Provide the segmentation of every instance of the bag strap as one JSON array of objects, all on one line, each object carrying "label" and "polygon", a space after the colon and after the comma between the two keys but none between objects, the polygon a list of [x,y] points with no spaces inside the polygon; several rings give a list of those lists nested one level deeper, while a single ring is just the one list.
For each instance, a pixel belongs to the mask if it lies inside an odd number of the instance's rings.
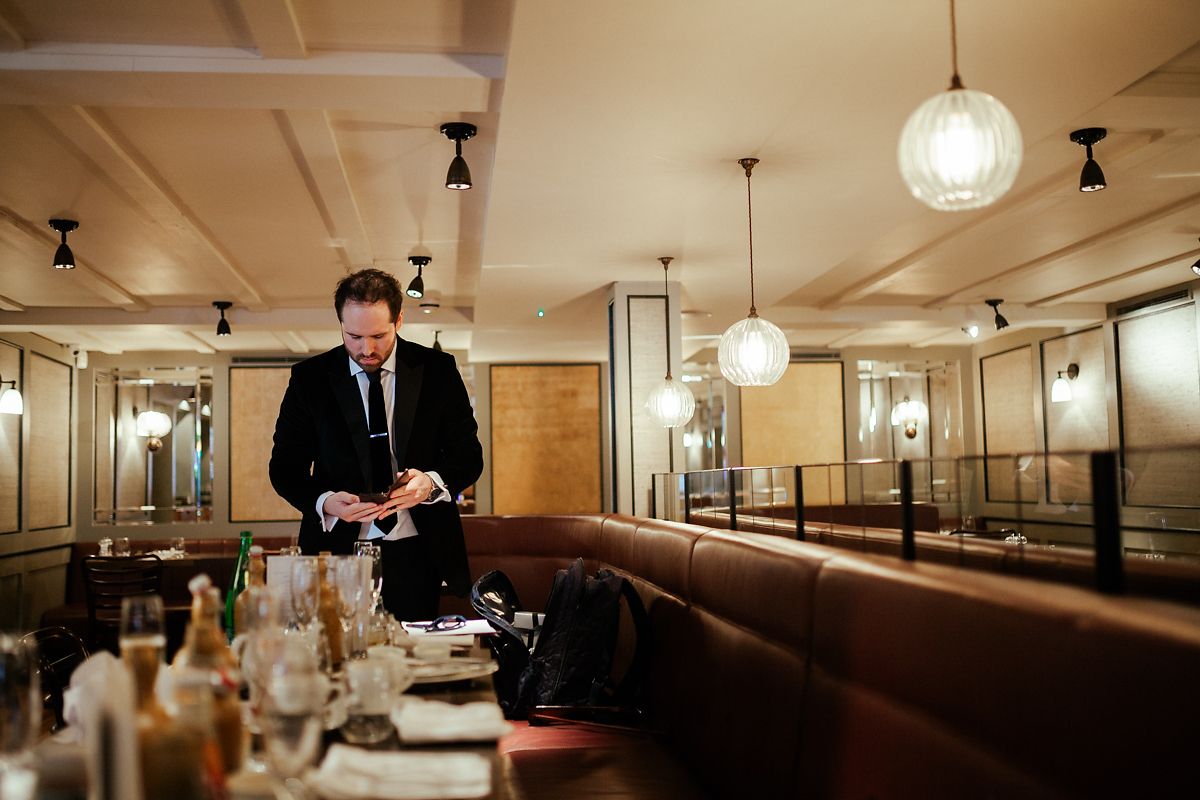
[{"label": "bag strap", "polygon": [[636,705],[643,687],[650,655],[651,641],[649,616],[642,601],[631,581],[621,575],[620,580],[620,592],[628,606],[635,630],[635,644],[633,658],[620,683],[615,689],[613,696],[618,704]]}]

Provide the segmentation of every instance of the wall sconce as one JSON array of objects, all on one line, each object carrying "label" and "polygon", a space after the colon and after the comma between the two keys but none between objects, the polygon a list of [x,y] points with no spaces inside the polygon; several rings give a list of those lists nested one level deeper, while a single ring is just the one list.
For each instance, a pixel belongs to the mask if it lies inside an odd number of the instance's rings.
[{"label": "wall sconce", "polygon": [[1086,147],[1086,160],[1081,172],[1079,184],[1079,192],[1094,192],[1106,188],[1106,180],[1102,170],[1093,157],[1092,146],[1105,138],[1107,133],[1106,128],[1087,128],[1074,131],[1069,134],[1071,141]]},{"label": "wall sconce", "polygon": [[233,306],[232,301],[213,301],[212,305],[220,310],[220,317],[216,329],[216,336],[227,336],[231,335],[231,329],[229,324],[225,317],[225,311]]},{"label": "wall sconce", "polygon": [[23,414],[23,398],[20,392],[16,387],[16,380],[3,380],[0,375],[0,388],[6,384],[11,384],[10,388],[0,390],[0,413],[7,414],[19,415]]},{"label": "wall sconce", "polygon": [[432,258],[428,256],[410,256],[409,259],[410,264],[418,269],[418,274],[410,283],[406,290],[407,295],[414,298],[422,298],[424,295],[423,272],[423,267],[431,264]]},{"label": "wall sconce", "polygon": [[455,148],[456,154],[449,167],[445,184],[446,188],[454,190],[466,190],[472,188],[472,180],[468,166],[462,156],[462,141],[472,138],[477,132],[476,126],[469,123],[456,122],[443,124],[440,128],[441,133],[455,142]]},{"label": "wall sconce", "polygon": [[147,449],[153,453],[161,449],[163,443],[161,437],[168,435],[174,426],[170,417],[165,413],[151,410],[139,412],[135,406],[133,412],[135,419],[135,427],[137,435],[147,437]]},{"label": "wall sconce", "polygon": [[50,219],[47,224],[61,234],[61,242],[55,253],[53,265],[56,269],[75,269],[76,265],[73,253],[67,243],[67,234],[79,227],[79,221],[63,219]]},{"label": "wall sconce", "polygon": [[1051,401],[1055,403],[1071,401],[1074,396],[1068,381],[1076,379],[1079,373],[1079,366],[1075,363],[1070,363],[1065,371],[1067,377],[1064,379],[1064,371],[1058,371],[1056,379],[1053,381],[1051,389]]},{"label": "wall sconce", "polygon": [[912,439],[916,438],[919,424],[928,421],[928,410],[924,403],[919,400],[912,400],[906,395],[902,401],[893,407],[890,420],[892,427],[903,426],[906,438]]}]

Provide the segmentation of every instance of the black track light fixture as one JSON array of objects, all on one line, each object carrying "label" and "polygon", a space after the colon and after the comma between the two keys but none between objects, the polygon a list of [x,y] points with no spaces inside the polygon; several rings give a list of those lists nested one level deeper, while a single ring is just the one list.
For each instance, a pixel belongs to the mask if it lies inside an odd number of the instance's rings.
[{"label": "black track light fixture", "polygon": [[439,340],[440,330],[435,330],[435,337],[434,341],[431,348],[439,352],[443,352],[443,348]]},{"label": "black track light fixture", "polygon": [[416,267],[418,271],[418,275],[411,281],[406,290],[407,295],[414,298],[421,298],[424,296],[423,267],[431,263],[431,257],[427,256],[410,256],[408,260],[412,266]]},{"label": "black track light fixture", "polygon": [[1191,271],[1198,276],[1200,276],[1200,260],[1197,260],[1191,267]]},{"label": "black track light fixture", "polygon": [[1106,128],[1086,128],[1070,132],[1070,140],[1086,147],[1086,160],[1080,175],[1079,191],[1084,192],[1094,192],[1106,188],[1106,181],[1103,171],[1093,157],[1092,147],[1107,136]]},{"label": "black track light fixture", "polygon": [[445,184],[446,188],[454,190],[466,190],[472,188],[472,180],[469,168],[462,156],[462,142],[476,135],[477,129],[475,125],[463,122],[454,122],[441,125],[440,130],[443,135],[454,141],[456,154],[450,165],[447,175]]},{"label": "black track light fixture", "polygon": [[212,305],[218,309],[220,313],[220,318],[217,324],[216,331],[216,336],[227,336],[231,335],[231,329],[229,324],[225,317],[225,311],[233,306],[232,301],[213,301]]},{"label": "black track light fixture", "polygon": [[53,229],[61,234],[61,242],[55,253],[53,265],[56,269],[74,270],[76,265],[73,253],[67,243],[67,234],[75,230],[80,226],[78,221],[66,219],[50,219],[48,223]]},{"label": "black track light fixture", "polygon": [[995,322],[996,330],[1001,330],[1009,326],[1008,320],[999,312],[998,307],[1000,304],[1004,302],[1003,299],[988,299],[984,302],[991,307],[995,313]]}]

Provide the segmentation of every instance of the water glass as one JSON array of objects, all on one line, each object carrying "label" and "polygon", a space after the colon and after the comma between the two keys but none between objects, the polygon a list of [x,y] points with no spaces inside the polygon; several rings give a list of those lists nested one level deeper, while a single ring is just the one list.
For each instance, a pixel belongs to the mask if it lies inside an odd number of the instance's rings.
[{"label": "water glass", "polygon": [[186,541],[185,537],[174,537],[171,541],[172,549],[178,552],[186,554]]},{"label": "water glass", "polygon": [[0,753],[0,797],[24,799],[34,797],[37,786],[37,774],[30,750],[40,732],[42,707],[36,647],[33,642],[7,633],[0,633]]},{"label": "water glass", "polygon": [[279,555],[284,556],[301,556],[301,548],[297,545],[291,545],[289,546],[284,546],[280,548]]},{"label": "water glass", "polygon": [[113,540],[113,555],[117,557],[127,557],[131,555],[131,550],[130,539],[127,537],[119,537]]},{"label": "water glass", "polygon": [[266,753],[275,774],[282,781],[299,778],[315,759],[319,749],[324,722],[324,709],[329,690],[328,680],[318,670],[315,658],[300,636],[283,636],[276,640],[266,683],[260,720]]},{"label": "water glass", "polygon": [[315,619],[319,607],[320,589],[318,562],[316,557],[297,557],[292,563],[292,571],[290,584],[292,609],[301,628],[307,630]]},{"label": "water glass", "polygon": [[370,581],[372,604],[372,611],[378,610],[380,605],[383,581],[382,568],[382,552],[379,545],[368,542],[357,542],[356,547],[356,554],[364,558],[369,558],[371,563],[370,574]]},{"label": "water glass", "polygon": [[328,564],[330,573],[331,585],[335,588],[336,608],[341,625],[345,641],[352,644],[347,649],[356,657],[365,656],[365,647],[353,630],[355,620],[359,617],[363,601],[369,596],[365,572],[370,563],[358,556],[339,556],[331,558]]},{"label": "water glass", "polygon": [[348,693],[347,704],[347,718],[341,729],[342,736],[351,744],[372,744],[384,741],[391,736],[393,728],[390,714],[401,690],[397,685],[392,665],[384,659],[367,659],[347,662],[345,666]]}]

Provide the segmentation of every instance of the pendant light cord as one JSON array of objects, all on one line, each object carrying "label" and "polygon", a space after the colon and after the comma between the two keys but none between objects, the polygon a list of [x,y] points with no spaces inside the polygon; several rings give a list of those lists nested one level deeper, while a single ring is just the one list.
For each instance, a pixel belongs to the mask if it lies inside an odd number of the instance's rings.
[{"label": "pendant light cord", "polygon": [[753,263],[753,231],[751,185],[751,173],[753,168],[760,160],[753,158],[744,158],[739,160],[739,164],[744,168],[747,182],[747,196],[749,243],[749,260],[751,301],[749,317],[757,317],[755,299]]},{"label": "pendant light cord", "polygon": [[951,90],[964,88],[959,75],[958,68],[957,52],[956,29],[956,21],[955,0],[950,0],[951,41],[953,74],[950,88]]},{"label": "pendant light cord", "polygon": [[666,312],[664,316],[664,321],[667,363],[667,368],[665,380],[672,380],[671,365],[670,332],[670,302],[667,275],[669,264],[673,259],[673,257],[660,257],[659,260],[663,264],[664,272],[664,295],[666,306]]}]

